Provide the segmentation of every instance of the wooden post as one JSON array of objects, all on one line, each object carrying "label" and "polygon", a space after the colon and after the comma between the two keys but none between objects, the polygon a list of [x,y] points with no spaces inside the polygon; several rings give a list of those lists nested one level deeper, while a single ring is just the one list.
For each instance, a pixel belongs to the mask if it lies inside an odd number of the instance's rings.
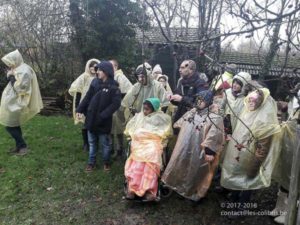
[{"label": "wooden post", "polygon": [[297,220],[296,224],[300,224],[300,199],[299,197],[298,204],[298,213]]},{"label": "wooden post", "polygon": [[[297,149],[295,153],[294,151],[293,157],[291,173],[290,182],[289,192],[288,205],[289,207],[286,218],[285,225],[299,225],[297,218],[297,205],[299,188],[300,164],[300,140],[297,147]],[[297,137],[298,141],[300,138],[300,126],[298,123],[297,128],[297,132],[296,134],[298,138]]]}]

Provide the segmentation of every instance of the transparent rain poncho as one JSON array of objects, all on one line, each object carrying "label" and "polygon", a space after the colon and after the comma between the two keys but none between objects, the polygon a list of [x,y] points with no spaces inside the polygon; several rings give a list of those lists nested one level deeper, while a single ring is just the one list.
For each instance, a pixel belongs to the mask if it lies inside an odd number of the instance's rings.
[{"label": "transparent rain poncho", "polygon": [[[271,96],[268,89],[263,88],[264,99],[261,105],[256,110],[250,111],[248,107],[249,94],[245,99],[245,106],[240,116],[243,123],[239,120],[237,122],[236,127],[232,135],[233,138],[229,142],[226,148],[222,169],[221,185],[226,188],[234,190],[247,190],[263,188],[270,186],[272,174],[273,171],[280,152],[280,137],[281,135],[280,128],[277,117],[277,105]],[[265,154],[263,158],[258,158],[261,151],[257,149],[263,149]],[[233,140],[234,138],[237,142],[237,143]]]},{"label": "transparent rain poncho", "polygon": [[[145,68],[148,70],[147,76],[147,83],[146,85],[142,85],[142,84],[138,82],[133,85],[133,86],[127,93],[122,101],[122,106],[128,109],[132,108],[133,109],[137,111],[135,112],[141,112],[144,100],[148,98],[150,98],[154,97],[159,98],[161,103],[161,107],[164,107],[169,105],[170,104],[167,98],[167,93],[160,83],[158,81],[154,80],[152,76],[151,75],[151,68],[149,68],[149,70]],[[150,65],[145,63],[145,67],[150,67]],[[130,115],[125,115],[126,119],[128,119]],[[124,112],[128,113],[128,110]],[[138,66],[141,67],[142,65]]]},{"label": "transparent rain poncho", "polygon": [[[121,134],[124,132],[126,119],[125,118],[124,111],[124,107],[121,106],[113,115],[112,134]],[[126,94],[132,87],[133,86],[131,83],[123,73],[122,70],[117,70],[115,73],[114,79],[119,83],[119,87],[122,94]]]},{"label": "transparent rain poncho", "polygon": [[[236,96],[235,97],[232,93],[232,88],[225,90],[224,97],[224,99],[222,103],[222,108],[224,108],[224,114],[226,115],[230,115],[230,120],[233,131],[235,127],[238,119],[237,117],[241,112],[244,107],[244,98],[242,91]],[[251,75],[247,73],[243,72],[242,72],[240,73],[239,73],[233,77],[233,80],[237,79],[241,81],[243,85],[242,89],[251,79]]]},{"label": "transparent rain poncho", "polygon": [[172,134],[172,126],[171,117],[167,115],[160,111],[157,111],[145,116],[143,112],[137,113],[127,124],[125,129],[124,134],[131,137],[131,150],[129,159],[132,159],[136,161],[143,162],[153,163],[159,166],[162,164],[161,157],[162,152],[167,140]]},{"label": "transparent rain poncho", "polygon": [[0,124],[10,127],[14,127],[22,125],[24,123],[40,112],[43,107],[43,105],[38,83],[36,75],[32,68],[28,65],[23,62],[22,56],[18,50],[16,50],[8,54],[3,57],[2,60],[8,67],[12,68],[12,74],[16,80],[13,86],[10,81],[3,91],[0,106]]},{"label": "transparent rain poncho", "polygon": [[[291,175],[292,164],[294,155],[298,149],[299,142],[299,138],[297,132],[297,121],[299,117],[299,105],[296,96],[292,101],[290,101],[289,108],[290,117],[288,121],[282,123],[281,126],[282,137],[281,142],[281,150],[280,155],[275,168],[273,175],[273,179],[278,182],[280,186],[282,186],[287,190],[289,190]],[[300,194],[300,187],[299,192]]]},{"label": "transparent rain poncho", "polygon": [[70,95],[73,96],[73,113],[74,123],[77,124],[81,122],[82,123],[84,123],[85,119],[84,115],[82,118],[77,118],[75,114],[76,108],[75,109],[76,99],[76,93],[81,93],[80,103],[83,100],[89,88],[92,81],[96,76],[92,74],[91,73],[89,67],[90,69],[90,64],[93,62],[99,63],[101,62],[97,59],[90,59],[86,64],[85,68],[85,72],[78,77],[71,85],[70,89],[69,90]]},{"label": "transparent rain poncho", "polygon": [[[223,131],[224,127],[222,117],[205,109],[199,112],[194,108],[183,115],[173,126],[180,128],[180,130],[177,141],[170,160],[166,168],[162,177],[162,181],[169,187],[186,198],[196,201],[204,197],[211,184],[214,172],[218,164],[220,153],[223,147],[224,138]],[[204,148],[207,147],[216,153],[214,161],[210,162],[206,162]]]}]

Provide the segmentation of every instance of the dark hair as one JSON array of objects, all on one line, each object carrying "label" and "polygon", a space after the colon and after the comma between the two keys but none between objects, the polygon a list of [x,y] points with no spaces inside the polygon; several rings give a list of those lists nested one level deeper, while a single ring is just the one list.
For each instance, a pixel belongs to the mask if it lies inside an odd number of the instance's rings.
[{"label": "dark hair", "polygon": [[142,67],[137,68],[135,72],[135,76],[139,76],[138,75],[142,74],[146,76],[147,76],[147,72],[145,67],[144,66]]},{"label": "dark hair", "polygon": [[158,78],[158,82],[160,79],[164,79],[164,81],[167,81],[166,77],[162,76]]},{"label": "dark hair", "polygon": [[153,113],[155,111],[153,106],[150,101],[146,100],[147,101],[144,101],[143,105],[147,105],[152,111]]},{"label": "dark hair", "polygon": [[234,80],[233,78],[233,83],[236,82],[238,84],[242,87],[243,87],[243,85],[242,81],[236,78]]},{"label": "dark hair", "polygon": [[99,63],[95,61],[91,61],[89,65],[89,68],[94,67]]}]

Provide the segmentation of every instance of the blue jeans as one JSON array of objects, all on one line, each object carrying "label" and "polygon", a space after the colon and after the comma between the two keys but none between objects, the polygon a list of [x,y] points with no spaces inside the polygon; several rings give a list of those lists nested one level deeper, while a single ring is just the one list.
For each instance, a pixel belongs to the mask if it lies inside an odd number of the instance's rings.
[{"label": "blue jeans", "polygon": [[[100,143],[102,147],[102,154],[103,160],[105,164],[109,164],[110,162],[111,147],[110,140],[110,135],[108,134],[101,134],[88,131],[89,152],[89,157],[88,164],[93,165],[97,164],[96,163],[96,156],[98,149]],[[99,140],[99,144],[98,142]]]}]

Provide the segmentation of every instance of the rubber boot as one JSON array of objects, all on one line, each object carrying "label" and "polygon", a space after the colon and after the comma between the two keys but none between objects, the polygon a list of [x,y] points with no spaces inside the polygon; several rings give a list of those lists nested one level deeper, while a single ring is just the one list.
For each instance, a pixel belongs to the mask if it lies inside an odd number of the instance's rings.
[{"label": "rubber boot", "polygon": [[272,210],[270,215],[274,217],[277,217],[282,215],[287,208],[288,194],[279,190],[277,196],[278,196],[277,199],[276,205],[274,209]]}]

